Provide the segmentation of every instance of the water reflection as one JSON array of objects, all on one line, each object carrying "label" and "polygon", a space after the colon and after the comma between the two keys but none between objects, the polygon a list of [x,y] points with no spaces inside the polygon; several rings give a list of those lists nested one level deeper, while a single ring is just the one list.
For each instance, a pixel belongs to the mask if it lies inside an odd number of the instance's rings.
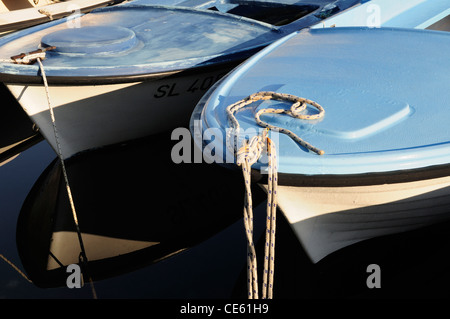
[{"label": "water reflection", "polygon": [[[215,165],[201,164],[173,164],[170,158],[171,141],[166,138],[170,135],[162,135],[120,146],[85,154],[65,162],[87,257],[89,271],[94,280],[99,280],[140,268],[178,253],[210,237],[240,219],[242,214],[244,188],[240,171],[231,172]],[[26,198],[18,219],[17,232],[17,245],[24,268],[34,283],[41,287],[66,286],[67,265],[79,262],[80,247],[59,161],[55,159],[40,176]]]}]

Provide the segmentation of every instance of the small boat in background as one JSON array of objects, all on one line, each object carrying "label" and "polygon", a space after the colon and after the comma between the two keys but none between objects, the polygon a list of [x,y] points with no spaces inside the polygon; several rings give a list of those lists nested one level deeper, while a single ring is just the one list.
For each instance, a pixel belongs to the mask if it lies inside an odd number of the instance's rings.
[{"label": "small boat in background", "polygon": [[[340,0],[336,1],[310,0],[301,1],[242,1],[238,3],[223,1],[193,1],[197,6],[186,7],[185,1],[179,6],[150,5],[151,1],[131,2],[97,9],[76,19],[79,27],[72,27],[67,19],[61,19],[14,33],[0,39],[0,80],[6,85],[53,148],[57,149],[43,78],[44,69],[47,78],[52,107],[54,111],[63,158],[68,158],[80,152],[134,139],[182,126],[188,126],[190,115],[196,104],[209,87],[234,67],[269,44],[292,32],[315,24],[330,16],[360,3],[356,0]],[[28,65],[20,64],[11,57],[41,49],[46,51],[42,70],[37,63]]]},{"label": "small boat in background", "polygon": [[57,19],[63,18],[73,14],[78,14],[87,12],[96,8],[113,4],[118,1],[112,0],[72,0],[66,1],[44,0],[4,0],[0,2],[0,34],[15,31]]},{"label": "small boat in background", "polygon": [[21,152],[43,140],[43,138],[29,118],[26,114],[20,107],[15,99],[4,85],[0,83],[0,95],[2,98],[2,105],[0,109],[0,166],[4,165],[20,155]]},{"label": "small boat in background", "polygon": [[386,0],[372,0],[352,9],[338,14],[325,20],[319,25],[312,26],[313,28],[328,27],[346,27],[350,26],[385,27],[398,27],[450,31],[450,5],[448,0],[398,0],[394,1]]},{"label": "small boat in background", "polygon": [[[278,204],[313,262],[317,262],[337,250],[366,239],[406,231],[450,219],[450,92],[450,59],[450,32],[399,28],[336,27],[303,30],[289,35],[256,54],[226,76],[202,98],[191,117],[191,131],[198,146],[215,161],[232,168],[238,168],[234,161],[229,161],[227,139],[218,137],[229,136],[233,126],[227,110],[241,104],[254,94],[269,91],[263,101],[256,101],[234,114],[243,131],[251,139],[263,130],[256,118],[277,127],[269,133],[277,148],[278,168]],[[253,179],[267,188],[266,161],[261,158],[252,166]],[[297,111],[304,119],[295,117],[297,110],[290,110],[292,103],[281,98],[281,94],[288,94],[291,100],[300,101],[305,108]],[[217,138],[203,139],[201,135],[207,130]],[[310,144],[298,143],[292,136],[299,137]],[[280,114],[260,114],[266,110]]]}]

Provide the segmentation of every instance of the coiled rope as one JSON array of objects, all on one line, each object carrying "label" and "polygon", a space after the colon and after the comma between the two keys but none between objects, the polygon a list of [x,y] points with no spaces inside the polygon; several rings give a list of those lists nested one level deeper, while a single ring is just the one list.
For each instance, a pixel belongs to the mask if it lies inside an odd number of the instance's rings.
[{"label": "coiled rope", "polygon": [[[323,107],[314,101],[288,94],[266,91],[262,91],[251,95],[246,98],[235,103],[227,107],[227,113],[233,124],[235,131],[238,131],[240,127],[238,122],[234,115],[239,110],[248,105],[261,100],[272,100],[285,101],[293,103],[289,110],[283,109],[266,108],[258,111],[255,115],[255,120],[258,125],[280,132],[289,136],[302,146],[320,155],[324,155],[324,151],[312,145],[301,138],[290,130],[274,126],[265,122],[260,119],[261,115],[267,113],[282,114],[286,114],[292,117],[304,120],[316,120],[324,117],[325,111]],[[311,114],[305,114],[299,113],[305,110],[308,105],[315,107],[320,113],[309,115]]]},{"label": "coiled rope", "polygon": [[[227,146],[236,156],[236,164],[242,168],[246,191],[244,203],[244,222],[247,240],[247,286],[249,299],[258,299],[257,261],[253,238],[253,219],[251,185],[251,166],[260,158],[265,147],[268,157],[268,170],[266,234],[265,239],[262,299],[273,299],[273,294],[276,220],[278,175],[277,170],[276,145],[267,135],[269,129],[276,130],[289,136],[302,146],[322,156],[325,152],[305,141],[289,130],[277,127],[263,121],[259,118],[265,113],[286,114],[293,117],[306,120],[313,120],[322,118],[325,112],[322,106],[313,101],[287,94],[272,92],[258,92],[228,106],[226,110],[233,129],[227,132]],[[243,140],[243,146],[238,149],[238,139],[240,131],[240,125],[234,114],[246,106],[260,100],[275,100],[292,102],[290,110],[268,108],[259,110],[255,115],[255,121],[261,126],[266,128],[261,135],[257,135],[248,140]],[[309,105],[315,107],[320,113],[309,115],[300,113]]]}]

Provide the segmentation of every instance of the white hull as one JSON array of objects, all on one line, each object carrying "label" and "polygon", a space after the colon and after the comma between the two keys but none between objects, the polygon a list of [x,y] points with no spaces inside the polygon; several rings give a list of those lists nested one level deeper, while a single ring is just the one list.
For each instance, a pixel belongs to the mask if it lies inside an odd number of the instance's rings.
[{"label": "white hull", "polygon": [[450,177],[443,177],[434,179],[403,183],[365,186],[339,187],[298,187],[278,186],[278,206],[284,214],[308,255],[313,262],[317,262],[328,255],[345,247],[367,239],[412,230],[450,219]]},{"label": "white hull", "polygon": [[[194,74],[173,78],[166,78],[154,81],[104,85],[72,86],[57,85],[49,87],[51,105],[54,110],[59,141],[62,151],[62,155],[66,159],[80,152],[120,143],[170,130],[183,125],[188,125],[189,119],[193,109],[198,101],[205,92],[225,72],[222,68],[208,73]],[[33,122],[39,127],[41,133],[57,152],[57,148],[45,90],[43,85],[7,84],[7,86]]]}]

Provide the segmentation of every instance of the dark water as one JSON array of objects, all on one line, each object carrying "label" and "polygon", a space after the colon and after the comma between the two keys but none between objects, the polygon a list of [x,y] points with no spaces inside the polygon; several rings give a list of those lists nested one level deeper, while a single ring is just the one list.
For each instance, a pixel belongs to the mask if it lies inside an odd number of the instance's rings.
[{"label": "dark water", "polygon": [[[99,299],[242,299],[246,299],[246,247],[242,214],[244,191],[240,174],[209,164],[174,164],[169,154],[174,143],[169,133],[87,154],[66,164],[78,215],[81,232],[101,236],[98,238],[117,238],[140,242],[157,242],[158,244],[144,248],[130,246],[130,252],[116,256],[108,255],[109,242],[90,243],[88,248],[106,256],[102,259],[89,261],[86,268],[93,278],[95,291]],[[450,268],[449,252],[450,242],[450,224],[443,224],[407,233],[370,240],[338,251],[316,264],[310,262],[280,212],[277,221],[276,255],[274,299],[287,299],[390,298],[449,298]],[[19,269],[33,283],[29,282],[12,266],[0,258],[0,299],[93,299],[92,287],[87,282],[82,289],[66,287],[66,264],[51,271],[46,269],[52,232],[76,232],[56,155],[47,142],[38,136],[0,154],[0,253]],[[28,119],[5,88],[1,86],[0,129],[0,149],[21,141],[35,134]],[[264,229],[264,194],[255,186],[254,200],[261,205],[255,211],[255,236],[260,239]],[[366,267],[371,264],[378,264],[381,270],[381,288],[368,289],[366,282],[369,275]],[[258,257],[262,258],[263,239],[257,243]],[[61,242],[60,247],[72,249],[70,243]],[[76,259],[80,251],[75,249],[71,256]]]}]

